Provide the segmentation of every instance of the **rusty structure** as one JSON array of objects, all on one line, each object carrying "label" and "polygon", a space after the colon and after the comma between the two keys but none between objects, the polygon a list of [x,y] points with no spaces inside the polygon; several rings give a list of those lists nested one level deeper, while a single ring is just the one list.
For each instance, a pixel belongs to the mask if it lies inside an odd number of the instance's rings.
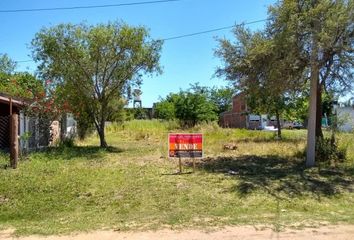
[{"label": "rusty structure", "polygon": [[10,166],[16,169],[18,160],[19,152],[19,115],[20,109],[25,105],[21,99],[14,98],[8,95],[0,93],[0,149],[10,152]]}]

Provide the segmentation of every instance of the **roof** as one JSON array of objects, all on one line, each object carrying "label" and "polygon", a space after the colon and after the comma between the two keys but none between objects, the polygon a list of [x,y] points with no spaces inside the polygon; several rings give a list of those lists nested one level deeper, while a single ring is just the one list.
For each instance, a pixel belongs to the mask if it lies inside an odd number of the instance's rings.
[{"label": "roof", "polygon": [[26,105],[26,104],[25,100],[20,98],[11,96],[7,94],[3,93],[0,92],[0,103],[10,104],[10,100],[12,102],[13,106],[20,107],[22,107]]}]

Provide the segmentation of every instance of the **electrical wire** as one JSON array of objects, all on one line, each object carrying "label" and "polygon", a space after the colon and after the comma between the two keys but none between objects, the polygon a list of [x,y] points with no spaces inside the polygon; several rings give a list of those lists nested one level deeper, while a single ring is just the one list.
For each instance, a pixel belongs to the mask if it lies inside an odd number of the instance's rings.
[{"label": "electrical wire", "polygon": [[219,31],[224,30],[230,29],[238,26],[247,25],[263,22],[267,21],[269,19],[260,19],[262,20],[257,20],[249,22],[241,23],[242,24],[237,24],[230,26],[223,27],[207,30],[193,33],[176,36],[165,38],[161,40],[166,41],[173,40],[183,38],[195,36]]},{"label": "electrical wire", "polygon": [[153,4],[175,2],[182,1],[180,0],[157,0],[153,1],[146,1],[140,2],[124,3],[116,4],[96,5],[84,6],[64,7],[44,8],[21,9],[16,9],[0,10],[0,13],[10,13],[31,12],[51,11],[68,10],[86,9],[103,8],[118,7],[129,6],[142,5]]},{"label": "electrical wire", "polygon": [[[263,19],[247,22],[245,22],[240,24],[236,24],[231,26],[227,26],[218,28],[211,29],[203,31],[186,34],[171,37],[160,39],[163,41],[177,40],[178,39],[191,37],[204,34],[230,29],[239,26],[249,25],[262,22],[269,20],[268,17],[267,19]],[[33,62],[33,60],[24,60],[20,61],[15,61],[16,63],[20,63]]]}]

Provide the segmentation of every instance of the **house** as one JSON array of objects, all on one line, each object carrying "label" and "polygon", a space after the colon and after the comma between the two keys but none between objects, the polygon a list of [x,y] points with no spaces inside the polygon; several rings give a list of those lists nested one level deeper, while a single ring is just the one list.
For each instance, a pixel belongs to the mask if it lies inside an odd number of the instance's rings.
[{"label": "house", "polygon": [[19,114],[21,109],[24,105],[23,101],[21,99],[15,98],[3,93],[0,93],[0,149],[2,150],[9,151],[10,145],[10,115],[15,114]]},{"label": "house", "polygon": [[[267,126],[277,126],[277,122],[274,116],[269,118],[267,114],[258,115],[249,113],[252,112],[247,105],[244,93],[239,93],[233,97],[232,102],[232,110],[220,114],[219,122],[220,126],[226,128],[235,128],[258,129],[263,129]],[[280,123],[283,124],[283,122]]]},{"label": "house", "polygon": [[16,113],[18,116],[18,128],[17,130],[19,138],[19,149],[29,151],[46,147],[52,145],[60,139],[60,137],[72,137],[76,132],[76,122],[71,114],[65,114],[60,121],[50,121],[46,119],[26,115],[24,108],[29,103],[22,99],[13,97],[3,93],[0,93],[0,150],[8,152],[10,148],[10,115]]},{"label": "house", "polygon": [[338,123],[339,127],[338,125],[340,131],[349,132],[353,132],[354,130],[354,105],[352,106],[346,106],[340,107],[337,109]]}]

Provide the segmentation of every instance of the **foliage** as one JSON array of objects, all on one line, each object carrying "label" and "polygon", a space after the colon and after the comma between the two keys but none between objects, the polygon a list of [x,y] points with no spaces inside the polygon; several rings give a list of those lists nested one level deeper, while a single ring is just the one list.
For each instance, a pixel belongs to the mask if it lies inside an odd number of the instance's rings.
[{"label": "foliage", "polygon": [[7,54],[0,54],[0,73],[4,73],[9,75],[13,73],[16,67],[16,62],[11,59]]},{"label": "foliage", "polygon": [[354,5],[353,1],[339,0],[341,1],[306,1],[302,0],[294,1],[286,0],[288,1],[278,1],[269,11],[271,20],[269,24],[269,28],[275,31],[278,39],[293,39],[298,53],[294,58],[294,62],[301,62],[304,69],[303,79],[309,80],[309,76],[319,88],[314,98],[317,98],[316,116],[317,120],[316,127],[316,137],[322,137],[321,124],[321,118],[323,113],[321,111],[323,91],[332,92],[343,94],[353,89],[353,70],[354,62],[353,47],[354,37],[353,33],[354,9]]},{"label": "foliage", "polygon": [[170,93],[165,99],[161,99],[154,107],[156,118],[167,120],[179,119],[183,125],[189,126],[193,126],[204,121],[208,122],[216,120],[221,113],[230,109],[232,101],[233,91],[229,88],[223,87],[225,88],[210,87],[201,86],[197,83],[191,85],[189,89],[180,91],[179,93]]},{"label": "foliage", "polygon": [[147,110],[146,110],[143,108],[135,108],[134,111],[134,119],[138,119],[142,120],[143,119],[147,119],[149,118]]},{"label": "foliage", "polygon": [[155,105],[155,114],[156,118],[161,119],[168,120],[172,120],[176,118],[176,112],[175,103],[166,99],[167,100],[162,100]]},{"label": "foliage", "polygon": [[0,72],[0,92],[2,92],[15,97],[26,98],[24,99],[32,100],[36,97],[42,96],[44,93],[44,88],[42,82],[40,81],[32,75],[26,72],[17,73],[9,74],[4,72]]},{"label": "foliage", "polygon": [[238,27],[234,29],[235,43],[225,39],[219,39],[219,47],[216,51],[216,55],[221,58],[224,65],[217,70],[217,75],[224,77],[228,80],[232,81],[237,90],[244,93],[246,97],[247,103],[252,112],[264,114],[267,113],[276,116],[278,121],[278,137],[281,138],[280,123],[280,118],[284,113],[287,108],[289,95],[299,89],[297,85],[293,83],[296,79],[300,79],[301,75],[301,71],[297,71],[295,67],[291,67],[288,63],[292,61],[292,47],[286,47],[284,41],[279,41],[271,34],[269,29],[263,32],[259,31],[253,33],[243,27]]},{"label": "foliage", "polygon": [[83,24],[74,25],[70,24],[62,24],[49,28],[44,28],[38,32],[32,42],[33,58],[40,63],[39,68],[40,76],[44,79],[51,79],[51,86],[56,89],[62,100],[68,103],[76,117],[80,117],[81,113],[85,113],[94,125],[100,137],[100,147],[108,147],[105,138],[104,126],[107,119],[118,111],[122,111],[122,106],[116,101],[123,101],[124,95],[128,96],[128,90],[133,86],[141,84],[143,73],[160,73],[159,61],[162,42],[149,39],[148,31],[143,27],[131,27],[126,24],[117,22],[111,22],[107,24],[101,24],[94,26]]},{"label": "foliage", "polygon": [[344,162],[346,159],[346,153],[347,149],[343,147],[339,148],[334,138],[319,138],[317,139],[316,148],[316,158],[319,162],[328,166],[336,166],[340,163]]},{"label": "foliage", "polygon": [[232,98],[234,95],[234,90],[231,88],[227,87],[219,88],[214,87],[209,90],[210,91],[210,95],[209,97],[212,102],[216,105],[217,109],[217,114],[219,115],[222,113],[230,110],[232,106]]},{"label": "foliage", "polygon": [[274,6],[270,7],[267,25],[264,31],[251,32],[243,27],[235,27],[234,32],[236,39],[235,43],[225,39],[220,39],[216,55],[223,60],[224,65],[217,70],[217,75],[232,81],[238,90],[244,92],[252,99],[253,107],[257,106],[268,113],[283,114],[286,110],[288,96],[305,96],[309,86],[308,81],[311,75],[320,87],[316,94],[317,102],[317,121],[316,136],[322,136],[321,127],[322,107],[322,91],[334,91],[342,94],[353,88],[352,78],[353,74],[353,24],[354,17],[353,12],[354,6],[353,1],[314,1],[300,0],[296,1],[286,0],[277,2]]},{"label": "foliage", "polygon": [[208,122],[217,120],[218,118],[215,111],[216,110],[215,106],[205,95],[198,93],[184,92],[180,92],[179,96],[175,104],[176,112],[176,118],[180,120],[184,126],[194,126],[198,123],[203,122]]},{"label": "foliage", "polygon": [[170,120],[176,119],[180,120],[183,126],[195,126],[197,123],[214,121],[218,118],[216,105],[209,99],[205,92],[200,91],[200,89],[191,88],[190,90],[184,91],[181,90],[179,93],[172,93],[158,103],[156,105],[155,109],[157,117],[161,119]]},{"label": "foliage", "polygon": [[75,145],[75,141],[73,137],[68,137],[61,140],[63,141],[60,141],[59,146],[59,148],[73,148]]}]

